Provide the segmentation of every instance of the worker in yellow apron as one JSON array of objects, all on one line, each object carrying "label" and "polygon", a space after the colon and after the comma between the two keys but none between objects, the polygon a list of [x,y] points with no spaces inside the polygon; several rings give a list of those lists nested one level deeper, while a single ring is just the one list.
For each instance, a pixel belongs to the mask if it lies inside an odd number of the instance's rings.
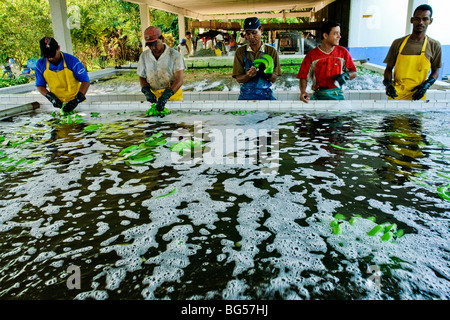
[{"label": "worker in yellow apron", "polygon": [[[386,93],[390,100],[425,100],[427,91],[436,81],[439,76],[439,70],[442,66],[441,58],[442,54],[441,45],[436,41],[426,36],[426,32],[428,28],[433,22],[433,10],[431,6],[425,4],[417,7],[414,12],[411,22],[413,29],[412,34],[402,39],[395,40],[385,60],[387,66],[384,75],[384,79],[383,83],[386,88]],[[414,51],[419,49],[421,41],[423,41],[420,54],[414,54]],[[399,46],[399,50],[396,54],[395,47]],[[394,74],[391,72],[395,66]],[[429,49],[431,53],[425,51]]]},{"label": "worker in yellow apron", "polygon": [[64,65],[64,69],[60,71],[51,71],[49,67],[50,63],[47,59],[46,69],[43,74],[51,93],[58,97],[61,102],[68,102],[74,99],[77,95],[79,91],[81,84],[74,76],[72,71],[68,69],[63,53],[61,51],[61,55]]},{"label": "worker in yellow apron", "polygon": [[401,45],[395,66],[393,83],[387,83],[387,92],[390,100],[426,100],[426,91],[435,83],[436,79],[432,78],[427,80],[431,67],[431,63],[425,55],[425,51],[428,43],[428,37],[425,38],[421,53],[420,55],[404,55],[402,52],[410,36],[408,36]]},{"label": "worker in yellow apron", "polygon": [[[179,52],[165,44],[161,31],[158,27],[150,26],[144,31],[144,39],[149,50],[144,50],[139,59],[137,71],[140,81],[141,91],[145,96],[147,101],[155,105],[156,111],[163,112],[167,101],[183,101],[183,92],[181,88],[183,81],[183,74],[186,67],[185,62],[182,56]],[[163,87],[163,89],[152,89],[150,83],[152,83],[152,88],[159,88]]]},{"label": "worker in yellow apron", "polygon": [[[89,86],[89,79],[85,68],[77,58],[68,54],[61,52],[58,43],[53,38],[47,37],[41,38],[41,55],[43,59],[39,60],[36,67],[36,86],[39,92],[45,96],[50,101],[54,107],[62,109],[63,112],[70,113],[76,108],[78,104],[85,100],[85,95]],[[81,81],[77,80],[74,75],[74,72],[77,72]],[[71,67],[68,67],[67,57],[70,61]],[[53,66],[51,69],[50,62]]]}]

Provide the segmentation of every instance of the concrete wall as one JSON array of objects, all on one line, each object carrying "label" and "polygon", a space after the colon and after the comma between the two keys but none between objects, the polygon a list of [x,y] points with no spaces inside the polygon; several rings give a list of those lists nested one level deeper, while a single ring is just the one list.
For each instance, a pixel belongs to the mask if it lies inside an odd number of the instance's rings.
[{"label": "concrete wall", "polygon": [[446,0],[428,0],[428,4],[433,8],[433,21],[432,25],[428,28],[428,35],[433,38],[437,40],[441,43],[443,55],[442,59],[443,67],[440,75],[450,75],[450,20],[448,15],[450,11],[450,1]]},{"label": "concrete wall", "polygon": [[450,8],[450,1],[446,0],[351,0],[349,40],[348,48],[351,54],[354,59],[364,59],[369,58],[371,63],[385,66],[384,61],[392,41],[406,35],[411,33],[411,27],[410,18],[415,8],[421,4],[427,3],[433,7],[434,11],[434,22],[429,28],[427,34],[431,37],[441,42],[443,49],[443,67],[440,71],[440,78],[446,74],[450,74],[450,63],[446,63],[450,58],[450,21],[447,16]]}]

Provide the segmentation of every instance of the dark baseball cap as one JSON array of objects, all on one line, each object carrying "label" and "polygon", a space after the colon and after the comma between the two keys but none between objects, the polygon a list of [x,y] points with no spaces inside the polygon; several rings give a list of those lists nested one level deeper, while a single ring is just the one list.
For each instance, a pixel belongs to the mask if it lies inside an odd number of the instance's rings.
[{"label": "dark baseball cap", "polygon": [[255,30],[261,27],[261,25],[260,20],[256,17],[252,17],[250,18],[246,18],[244,22],[244,30]]},{"label": "dark baseball cap", "polygon": [[45,37],[40,40],[41,57],[47,58],[48,57],[54,57],[59,46],[57,42],[54,38],[50,37]]}]

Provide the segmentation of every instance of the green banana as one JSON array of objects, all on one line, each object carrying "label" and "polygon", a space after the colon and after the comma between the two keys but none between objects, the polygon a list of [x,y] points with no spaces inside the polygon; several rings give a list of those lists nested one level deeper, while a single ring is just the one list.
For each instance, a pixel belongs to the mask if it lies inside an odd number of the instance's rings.
[{"label": "green banana", "polygon": [[102,124],[91,124],[93,125],[89,125],[84,128],[83,131],[88,133],[93,132],[94,132],[102,126]]},{"label": "green banana", "polygon": [[261,64],[261,63],[265,65],[265,69],[264,73],[273,73],[274,65],[273,59],[270,55],[266,54],[264,54],[261,59],[256,59],[254,62],[255,67],[258,68]]},{"label": "green banana", "polygon": [[197,140],[198,141],[187,140],[186,140],[176,143],[170,147],[170,150],[178,153],[182,156],[183,156],[185,151],[188,152],[189,152],[193,149],[195,150],[196,147],[201,148],[202,148],[202,142]]},{"label": "green banana", "polygon": [[177,191],[175,187],[173,190],[166,194],[156,197],[156,199],[168,196],[173,194]]},{"label": "green banana", "polygon": [[382,232],[384,230],[384,226],[380,225],[375,226],[372,230],[371,229],[368,233],[369,236],[374,236],[380,232]]},{"label": "green banana", "polygon": [[146,112],[146,116],[154,116],[167,115],[171,113],[171,111],[165,107],[163,111],[158,111],[156,108],[156,104],[152,104],[150,110],[149,108]]},{"label": "green banana", "polygon": [[330,144],[331,147],[338,149],[348,151],[352,151],[357,150],[359,149],[355,147],[351,148],[342,147],[334,144]]},{"label": "green banana", "polygon": [[129,165],[140,165],[145,164],[155,159],[155,153],[154,149],[159,146],[163,145],[167,143],[161,132],[153,134],[151,137],[144,139],[144,142],[138,145],[132,145],[120,151],[119,155],[127,159],[125,163]]},{"label": "green banana", "polygon": [[450,200],[450,192],[449,187],[450,189],[450,184],[444,187],[439,187],[437,188],[438,194],[442,199],[446,200]]}]

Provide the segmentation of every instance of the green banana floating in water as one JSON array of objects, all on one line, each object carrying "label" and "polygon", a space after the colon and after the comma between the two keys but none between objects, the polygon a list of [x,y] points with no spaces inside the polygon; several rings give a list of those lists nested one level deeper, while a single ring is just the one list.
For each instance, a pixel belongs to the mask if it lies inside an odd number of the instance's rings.
[{"label": "green banana floating in water", "polygon": [[[61,118],[60,124],[70,124],[74,123],[78,124],[83,122],[83,119],[81,115],[75,113],[75,111],[72,111],[68,113],[63,111],[63,108],[61,108],[59,114]],[[56,112],[52,112],[51,115],[55,118],[57,117],[57,113]],[[74,119],[71,117],[74,116]]]},{"label": "green banana floating in water", "polygon": [[[12,155],[0,150],[0,172],[8,172],[21,170],[26,169],[27,165],[31,164],[36,160],[24,158],[18,158],[13,153]],[[3,136],[0,136],[0,146],[10,148],[15,148],[23,144],[32,142],[35,140],[31,137],[24,138],[18,141],[12,141]]]},{"label": "green banana floating in water", "polygon": [[385,242],[390,240],[392,239],[396,239],[401,237],[404,235],[404,231],[401,229],[397,229],[397,225],[394,223],[385,223],[376,226],[371,230],[368,233],[369,236],[375,236],[380,233],[382,233],[381,240]]},{"label": "green banana floating in water", "polygon": [[33,138],[32,137],[28,137],[21,140],[17,142],[13,142],[8,139],[4,139],[6,138],[2,136],[1,138],[0,136],[0,141],[1,145],[8,147],[12,147],[13,148],[28,142],[32,142],[33,140]]},{"label": "green banana floating in water", "polygon": [[441,198],[445,200],[449,200],[450,202],[450,184],[444,187],[439,187],[437,188],[438,194]]},{"label": "green banana floating in water", "polygon": [[338,149],[347,151],[351,151],[358,150],[358,148],[356,147],[348,147],[350,148],[339,146],[334,144],[330,144],[331,147]]},{"label": "green banana floating in water", "polygon": [[[397,239],[404,235],[404,231],[401,229],[397,229],[397,225],[394,223],[384,223],[376,226],[370,230],[367,234],[372,237],[378,234],[382,233],[381,240],[384,242]],[[333,234],[338,235],[342,234],[342,229],[341,225],[345,222],[345,217],[341,214],[336,214],[333,220],[330,225],[332,229]],[[363,217],[359,215],[356,215],[349,220],[349,225],[354,226],[358,219]],[[375,222],[375,217],[370,217],[365,219]]]},{"label": "green banana floating in water", "polygon": [[274,68],[274,64],[273,59],[270,55],[264,53],[261,59],[256,59],[254,62],[255,67],[257,68],[262,64],[266,65],[265,66],[264,74],[265,73],[269,73],[269,74],[273,73]]},{"label": "green banana floating in water", "polygon": [[93,125],[89,125],[84,128],[83,131],[89,133],[94,132],[100,128],[100,127],[104,125],[101,124],[91,124]]},{"label": "green banana floating in water", "polygon": [[342,234],[342,229],[340,225],[344,222],[342,221],[346,219],[345,218],[342,214],[337,214],[333,217],[336,219],[332,221],[330,225],[333,229],[333,233],[336,235]]},{"label": "green banana floating in water", "polygon": [[158,146],[163,145],[167,143],[166,139],[163,137],[162,133],[157,133],[146,139],[145,138],[144,142],[139,145],[133,145],[126,148],[121,151],[119,155],[127,159],[126,162],[129,165],[143,165],[155,159],[155,153],[154,149]]},{"label": "green banana floating in water", "polygon": [[239,111],[234,111],[230,112],[234,115],[240,114],[239,115],[250,113],[256,113],[256,111],[255,110],[251,111],[243,110],[245,111],[237,110]]},{"label": "green banana floating in water", "polygon": [[396,132],[386,132],[385,135],[400,137],[408,137],[408,135],[404,133]]},{"label": "green banana floating in water", "polygon": [[156,199],[172,195],[177,191],[175,187],[173,190],[166,194],[156,197]]},{"label": "green banana floating in water", "polygon": [[176,143],[170,147],[170,150],[178,153],[182,156],[183,156],[185,151],[190,152],[193,148],[194,150],[197,148],[202,148],[202,142],[197,140],[198,141],[187,140],[186,140]]}]

